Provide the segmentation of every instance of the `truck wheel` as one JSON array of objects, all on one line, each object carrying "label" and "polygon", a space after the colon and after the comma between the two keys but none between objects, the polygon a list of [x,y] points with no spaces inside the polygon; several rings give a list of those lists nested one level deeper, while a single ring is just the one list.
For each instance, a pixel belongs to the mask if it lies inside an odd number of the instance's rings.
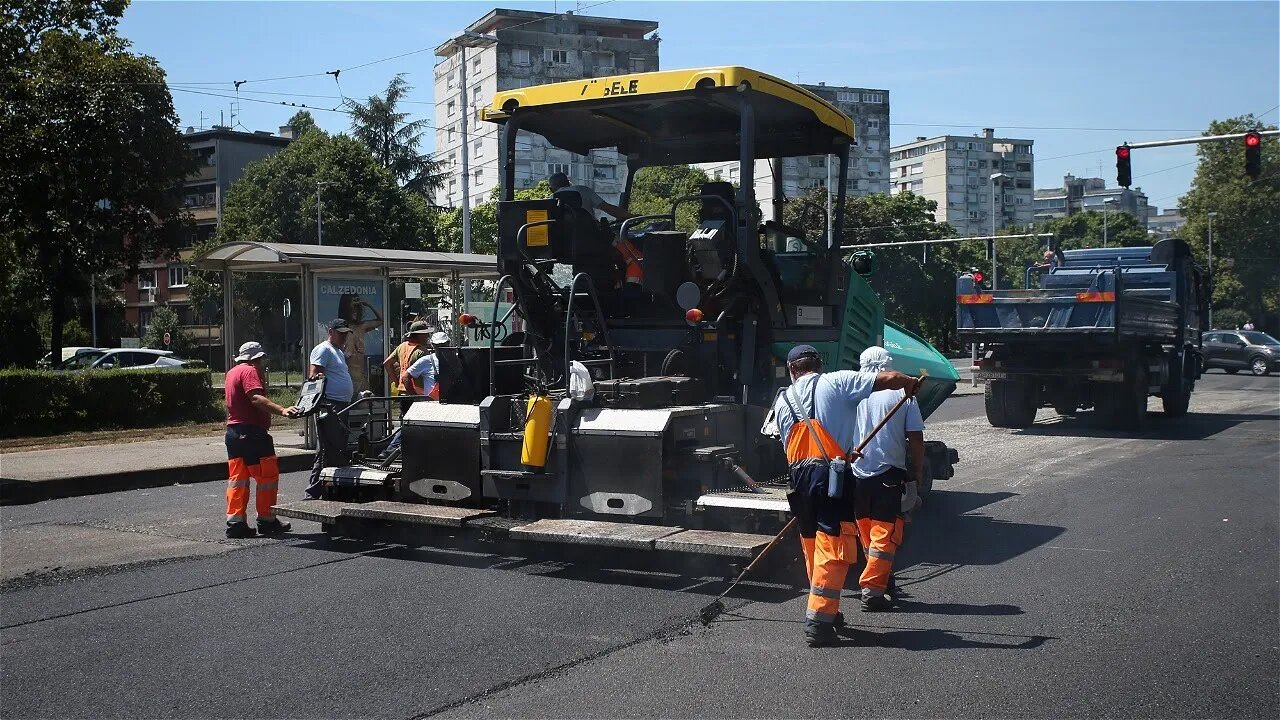
[{"label": "truck wheel", "polygon": [[1267,376],[1270,372],[1270,367],[1267,359],[1261,356],[1256,356],[1250,359],[1250,371],[1255,376]]},{"label": "truck wheel", "polygon": [[[1162,387],[1161,394],[1162,406],[1166,417],[1179,417],[1187,413],[1189,402],[1194,383],[1194,366],[1189,365],[1182,368],[1182,372],[1173,378],[1171,383]],[[1193,364],[1196,360],[1192,357],[1186,361]]]},{"label": "truck wheel", "polygon": [[1030,384],[1024,380],[992,380],[987,383],[984,393],[986,416],[993,427],[1013,428],[1026,428],[1034,423],[1036,413],[1035,394]]}]

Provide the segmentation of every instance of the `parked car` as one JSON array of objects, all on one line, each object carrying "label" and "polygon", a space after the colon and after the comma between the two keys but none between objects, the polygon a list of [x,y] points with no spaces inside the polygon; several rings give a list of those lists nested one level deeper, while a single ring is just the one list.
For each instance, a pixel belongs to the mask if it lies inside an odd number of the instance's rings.
[{"label": "parked car", "polygon": [[[59,365],[77,356],[85,353],[99,351],[100,348],[81,346],[73,346],[71,347],[63,347],[61,353],[61,360],[57,364]],[[38,368],[47,369],[52,368],[55,364],[52,360],[52,353],[47,353],[37,364]]]},{"label": "parked car", "polygon": [[1280,369],[1280,341],[1265,333],[1257,331],[1231,330],[1215,330],[1204,334],[1202,338],[1202,369],[1221,368],[1230,374],[1235,374],[1246,368],[1254,375],[1267,375],[1273,370]]},{"label": "parked car", "polygon": [[77,355],[58,366],[58,370],[74,371],[90,369],[119,369],[140,368],[155,369],[197,367],[205,367],[203,362],[189,360],[177,357],[170,351],[147,349],[125,348],[127,349],[99,349]]}]

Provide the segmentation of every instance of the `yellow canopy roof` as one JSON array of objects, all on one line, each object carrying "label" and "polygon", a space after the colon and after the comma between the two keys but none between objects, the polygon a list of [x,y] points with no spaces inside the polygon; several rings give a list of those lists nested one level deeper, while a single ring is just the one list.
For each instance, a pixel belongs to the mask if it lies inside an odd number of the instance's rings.
[{"label": "yellow canopy roof", "polygon": [[481,110],[481,120],[502,124],[519,115],[520,128],[543,136],[555,146],[583,155],[593,149],[615,147],[624,154],[639,154],[646,164],[712,162],[738,159],[738,134],[740,127],[739,92],[748,92],[756,120],[755,157],[762,158],[836,153],[838,146],[854,141],[853,121],[820,97],[784,80],[744,67],[728,66],[643,73],[577,80],[498,92],[491,105]]}]

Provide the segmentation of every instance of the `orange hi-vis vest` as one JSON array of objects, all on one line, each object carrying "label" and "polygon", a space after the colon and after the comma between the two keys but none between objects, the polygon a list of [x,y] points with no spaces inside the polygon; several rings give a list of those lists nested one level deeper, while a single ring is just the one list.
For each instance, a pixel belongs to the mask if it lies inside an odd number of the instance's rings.
[{"label": "orange hi-vis vest", "polygon": [[[421,348],[421,344],[411,341],[404,341],[396,349],[400,372],[406,376],[410,366],[413,353]],[[412,376],[408,376],[408,385],[401,383],[401,391],[413,395],[421,395],[422,393],[415,380]]]},{"label": "orange hi-vis vest", "polygon": [[[823,460],[829,463],[832,459],[844,457],[845,453],[836,440],[816,417],[803,416],[792,402],[789,388],[781,393],[793,420],[786,441],[786,455],[789,465],[794,467],[799,464],[816,460]],[[816,415],[816,394],[817,386],[821,379],[820,375],[813,383],[810,400],[814,415]]]},{"label": "orange hi-vis vest", "polygon": [[642,283],[644,275],[643,266],[643,253],[625,238],[621,238],[614,244],[625,263],[625,282],[634,283]]}]

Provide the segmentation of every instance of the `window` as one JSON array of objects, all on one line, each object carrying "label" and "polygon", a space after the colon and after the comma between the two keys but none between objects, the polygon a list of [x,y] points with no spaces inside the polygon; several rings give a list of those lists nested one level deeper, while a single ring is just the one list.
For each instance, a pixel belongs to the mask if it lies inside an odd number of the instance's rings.
[{"label": "window", "polygon": [[562,173],[568,176],[571,171],[571,166],[567,163],[547,163],[547,174],[549,175],[557,173]]},{"label": "window", "polygon": [[137,286],[139,290],[155,289],[157,286],[155,270],[140,270],[137,281]]},{"label": "window", "polygon": [[630,71],[633,73],[640,73],[646,71],[646,67],[645,58],[641,57],[633,57],[630,58]]},{"label": "window", "polygon": [[451,89],[455,87],[457,80],[457,75],[456,71],[450,70],[446,76],[447,88]]},{"label": "window", "polygon": [[1016,179],[1016,187],[1020,189],[1031,189],[1031,180],[1023,178]]},{"label": "window", "polygon": [[177,264],[168,266],[168,287],[186,287],[188,283],[189,266]]},{"label": "window", "polygon": [[477,107],[483,103],[481,103],[482,97],[482,88],[478,85],[472,87],[472,104]]},{"label": "window", "polygon": [[879,132],[880,128],[880,123],[879,119],[869,119],[866,123],[866,129],[870,132]]},{"label": "window", "polygon": [[985,169],[987,166],[987,161],[985,160],[978,160],[978,165],[976,166],[980,169]]},{"label": "window", "polygon": [[613,52],[603,51],[596,51],[593,55],[594,64],[597,71],[606,72],[613,72],[615,65],[615,56]]},{"label": "window", "polygon": [[456,152],[452,152],[447,156],[447,161],[448,165],[452,167],[456,165]]},{"label": "window", "polygon": [[981,215],[980,211],[969,210],[968,213],[968,220],[977,220],[981,219]]},{"label": "window", "polygon": [[873,172],[877,173],[881,171],[881,161],[877,159],[869,159],[866,164],[866,168],[868,172]]},{"label": "window", "polygon": [[996,170],[1001,169],[1001,160],[997,159],[993,159],[991,162],[991,168]]},{"label": "window", "polygon": [[554,49],[546,48],[544,55],[546,62],[556,65],[564,65],[569,63],[570,59],[570,55],[568,50],[560,49]]},{"label": "window", "polygon": [[1016,170],[1020,172],[1031,172],[1031,163],[1016,163]]},{"label": "window", "polygon": [[484,153],[484,145],[482,141],[475,141],[473,144],[473,156],[477,158],[482,157]]},{"label": "window", "polygon": [[479,187],[483,177],[482,173],[483,173],[482,169],[477,168],[473,172],[473,181],[476,187]]},{"label": "window", "polygon": [[447,104],[447,116],[451,117],[456,114],[456,101],[450,100]]},{"label": "window", "polygon": [[530,66],[531,62],[530,51],[526,48],[513,48],[511,56],[513,65],[520,66]]},{"label": "window", "polygon": [[876,153],[880,153],[880,141],[876,140],[869,140],[866,144],[866,148],[868,152]]},{"label": "window", "polygon": [[849,103],[858,102],[858,94],[850,91],[837,91],[836,96],[838,102]]},{"label": "window", "polygon": [[816,168],[820,168],[825,167],[825,156],[813,156],[809,157],[809,167]]},{"label": "window", "polygon": [[857,190],[859,186],[859,182],[858,179],[847,179],[846,185],[849,190]]},{"label": "window", "polygon": [[610,165],[595,165],[593,168],[593,179],[598,180],[616,180],[616,166]]},{"label": "window", "polygon": [[884,93],[862,93],[861,98],[862,102],[867,103],[884,103]]},{"label": "window", "polygon": [[447,142],[450,143],[454,142],[455,138],[455,129],[453,126],[449,126],[446,131]]},{"label": "window", "polygon": [[978,168],[978,160],[967,160],[967,168],[974,169]]},{"label": "window", "polygon": [[923,174],[924,170],[922,162],[921,164],[915,164],[910,166],[909,169],[910,174]]},{"label": "window", "polygon": [[482,57],[476,57],[473,61],[473,70],[477,72],[481,71],[482,61]]}]

